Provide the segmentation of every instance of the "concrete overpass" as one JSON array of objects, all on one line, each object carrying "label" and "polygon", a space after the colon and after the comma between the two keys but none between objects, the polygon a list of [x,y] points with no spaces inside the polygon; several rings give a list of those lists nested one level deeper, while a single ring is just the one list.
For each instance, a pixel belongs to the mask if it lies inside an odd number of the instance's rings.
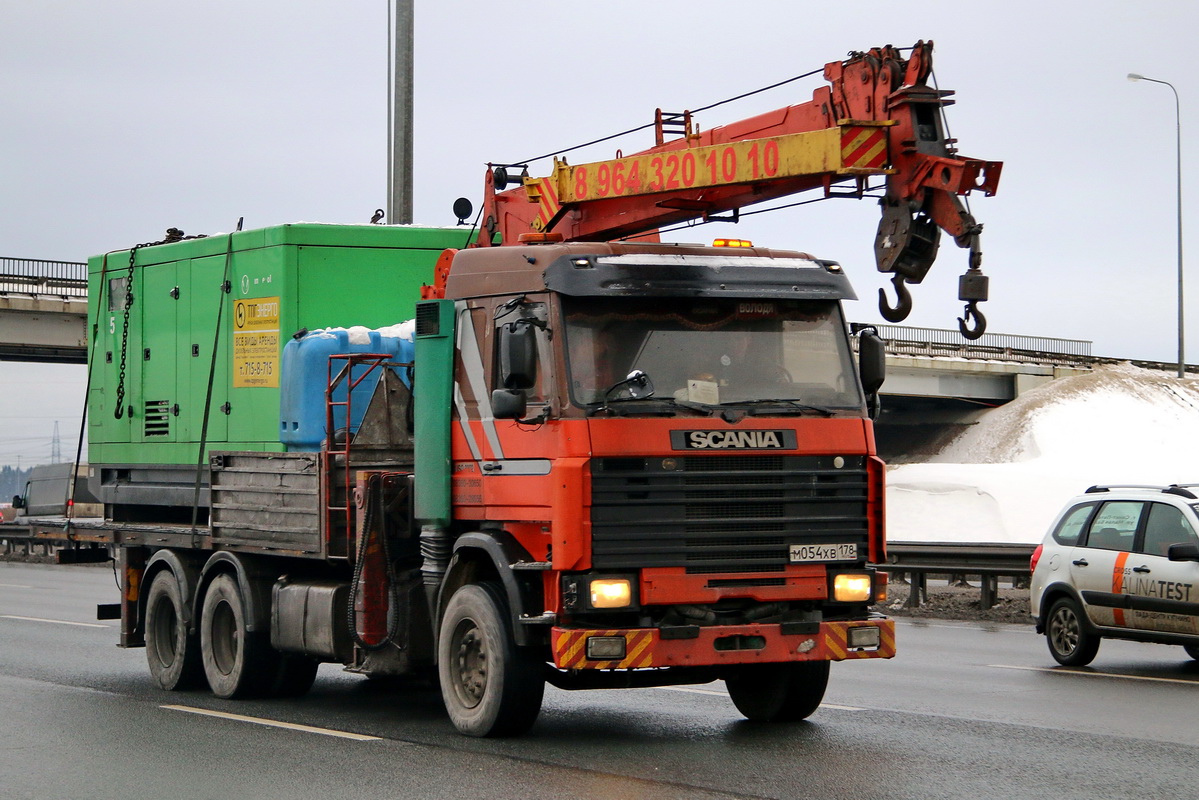
[{"label": "concrete overpass", "polygon": [[[880,453],[890,460],[920,459],[986,409],[1009,402],[1024,392],[1052,380],[1090,370],[1096,364],[1118,361],[1091,355],[1091,341],[987,333],[976,341],[967,340],[957,331],[882,324],[876,326],[887,343],[887,379],[883,389],[883,413],[875,427]],[[87,284],[85,263],[0,257],[0,360],[87,364]],[[1173,370],[1174,365],[1138,361],[1141,366]]]},{"label": "concrete overpass", "polygon": [[87,364],[87,286],[86,263],[0,257],[0,360]]}]

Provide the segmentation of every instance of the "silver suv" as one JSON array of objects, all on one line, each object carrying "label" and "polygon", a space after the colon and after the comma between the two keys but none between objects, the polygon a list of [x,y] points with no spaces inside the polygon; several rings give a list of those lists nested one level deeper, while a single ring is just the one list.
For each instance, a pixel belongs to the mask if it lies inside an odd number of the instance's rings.
[{"label": "silver suv", "polygon": [[1102,637],[1181,645],[1190,657],[1199,660],[1199,508],[1198,484],[1166,486],[1094,486],[1068,503],[1032,556],[1031,605],[1037,632],[1046,634],[1049,650],[1056,661],[1065,666],[1083,666],[1095,659]]}]

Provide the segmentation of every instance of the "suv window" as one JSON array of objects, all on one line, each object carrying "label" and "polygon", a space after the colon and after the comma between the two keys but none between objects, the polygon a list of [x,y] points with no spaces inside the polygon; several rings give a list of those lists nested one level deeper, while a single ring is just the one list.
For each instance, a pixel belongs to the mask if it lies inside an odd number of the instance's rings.
[{"label": "suv window", "polygon": [[1104,503],[1089,527],[1085,546],[1095,548],[1131,552],[1138,523],[1144,504],[1138,501],[1116,501]]},{"label": "suv window", "polygon": [[1179,509],[1171,505],[1163,503],[1151,503],[1150,509],[1140,552],[1150,555],[1165,556],[1170,545],[1180,543],[1194,542],[1196,537],[1195,531]]},{"label": "suv window", "polygon": [[1062,520],[1052,534],[1053,538],[1057,543],[1065,545],[1077,545],[1084,527],[1094,507],[1095,503],[1087,503],[1078,506],[1071,510]]}]

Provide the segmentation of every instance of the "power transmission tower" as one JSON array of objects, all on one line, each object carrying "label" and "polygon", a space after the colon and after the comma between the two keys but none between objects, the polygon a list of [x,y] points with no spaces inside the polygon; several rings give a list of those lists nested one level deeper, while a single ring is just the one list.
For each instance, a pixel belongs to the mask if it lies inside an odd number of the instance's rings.
[{"label": "power transmission tower", "polygon": [[52,441],[51,456],[51,463],[56,464],[60,463],[62,459],[61,452],[61,441],[59,431],[59,422],[55,421]]}]

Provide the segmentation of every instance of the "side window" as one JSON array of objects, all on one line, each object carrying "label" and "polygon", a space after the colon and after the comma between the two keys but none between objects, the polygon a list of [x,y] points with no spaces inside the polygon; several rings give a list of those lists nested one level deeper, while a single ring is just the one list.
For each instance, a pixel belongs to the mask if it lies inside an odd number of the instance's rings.
[{"label": "side window", "polygon": [[1067,545],[1074,545],[1078,544],[1083,529],[1094,507],[1095,503],[1087,503],[1074,508],[1063,518],[1053,533],[1053,539],[1060,544]]},{"label": "side window", "polygon": [[1144,504],[1136,501],[1118,501],[1105,503],[1096,515],[1089,528],[1085,546],[1096,548],[1120,551],[1131,551],[1140,517]]},{"label": "side window", "polygon": [[1196,538],[1195,531],[1179,509],[1171,505],[1163,503],[1151,503],[1143,541],[1139,551],[1148,555],[1165,556],[1170,545],[1180,543],[1194,542]]}]

